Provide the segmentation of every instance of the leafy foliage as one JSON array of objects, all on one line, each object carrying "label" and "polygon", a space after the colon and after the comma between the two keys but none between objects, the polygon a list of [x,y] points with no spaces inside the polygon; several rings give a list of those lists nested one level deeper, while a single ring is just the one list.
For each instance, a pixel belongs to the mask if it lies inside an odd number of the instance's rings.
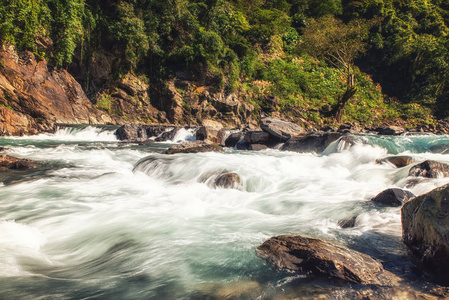
[{"label": "leafy foliage", "polygon": [[[47,57],[55,67],[68,67],[74,61],[88,67],[93,53],[104,52],[114,59],[114,74],[118,75],[130,72],[145,74],[154,85],[182,73],[191,80],[211,85],[217,90],[247,92],[249,101],[262,108],[264,96],[278,96],[283,111],[299,109],[303,116],[318,120],[327,119],[322,107],[336,104],[345,90],[348,72],[355,76],[358,92],[345,109],[342,120],[367,122],[400,117],[428,119],[432,113],[440,117],[449,117],[449,3],[442,0],[419,0],[407,1],[385,0],[218,0],[114,0],[104,1],[82,0],[0,0],[0,42],[16,45],[19,50],[28,50]],[[49,37],[53,40],[53,46],[42,47],[40,40]]]}]

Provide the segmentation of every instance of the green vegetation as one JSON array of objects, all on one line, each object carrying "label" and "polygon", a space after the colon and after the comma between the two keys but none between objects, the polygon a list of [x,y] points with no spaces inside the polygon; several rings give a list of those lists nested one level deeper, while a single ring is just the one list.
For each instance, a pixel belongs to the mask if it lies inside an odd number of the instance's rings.
[{"label": "green vegetation", "polygon": [[[0,42],[16,45],[19,50],[28,50],[45,57],[56,67],[69,68],[73,61],[89,68],[89,62],[95,53],[104,53],[114,58],[113,72],[117,78],[128,72],[145,75],[153,87],[165,80],[176,77],[180,73],[191,81],[212,87],[211,91],[237,92],[245,94],[247,100],[261,110],[266,109],[265,96],[276,96],[279,100],[279,111],[294,117],[303,117],[316,123],[350,121],[374,123],[401,117],[409,122],[433,123],[434,117],[449,117],[449,3],[442,0],[261,0],[254,1],[234,0],[114,0],[107,1],[77,0],[0,0]],[[100,99],[97,106],[110,111],[110,99]],[[54,43],[47,47],[40,41],[49,37]],[[86,78],[86,89],[90,89],[92,80]]]}]

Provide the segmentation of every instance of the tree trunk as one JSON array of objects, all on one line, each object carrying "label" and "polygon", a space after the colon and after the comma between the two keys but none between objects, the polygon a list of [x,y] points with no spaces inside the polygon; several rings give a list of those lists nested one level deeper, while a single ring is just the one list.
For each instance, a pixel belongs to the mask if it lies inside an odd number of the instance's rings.
[{"label": "tree trunk", "polygon": [[343,111],[346,105],[349,101],[355,94],[357,90],[354,83],[354,76],[355,75],[352,74],[348,75],[347,85],[347,88],[345,92],[334,107],[330,113],[334,116],[337,123],[341,123],[342,119]]}]

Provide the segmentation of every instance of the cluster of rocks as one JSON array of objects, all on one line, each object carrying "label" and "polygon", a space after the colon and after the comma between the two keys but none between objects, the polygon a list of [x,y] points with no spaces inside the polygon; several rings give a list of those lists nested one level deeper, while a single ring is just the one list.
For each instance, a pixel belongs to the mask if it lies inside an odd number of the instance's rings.
[{"label": "cluster of rocks", "polygon": [[[383,135],[399,135],[406,131],[401,127],[393,126],[370,129],[344,125],[337,129],[326,128],[322,131],[306,131],[302,126],[271,117],[263,117],[260,121],[260,130],[230,130],[213,121],[206,122],[196,130],[196,141],[173,146],[165,154],[208,152],[221,152],[225,146],[240,150],[261,150],[272,148],[288,151],[321,153],[331,144],[340,139],[339,147],[350,147],[356,142],[351,134],[363,132],[373,132]],[[399,280],[396,276],[385,270],[380,262],[367,255],[347,248],[336,243],[297,235],[299,236],[279,236],[271,238],[258,247],[257,254],[276,268],[296,273],[318,275],[363,285],[396,285]],[[449,268],[449,185],[417,197],[408,190],[393,188],[386,189],[370,200],[377,205],[395,207],[402,207],[403,239],[413,255],[425,269],[439,275],[446,274]],[[377,160],[377,164],[388,164],[398,168],[409,167],[408,176],[412,178],[428,178],[449,177],[449,165],[434,161],[415,162],[414,158],[409,156],[392,156]],[[117,131],[117,135],[120,139],[130,141],[143,141],[160,137],[164,134],[168,137],[173,137],[179,127],[148,125],[141,126],[126,125]],[[225,188],[237,188],[242,184],[238,174],[225,172],[220,174],[210,174],[203,179],[214,187]],[[356,227],[357,216],[339,221],[341,228]]]}]

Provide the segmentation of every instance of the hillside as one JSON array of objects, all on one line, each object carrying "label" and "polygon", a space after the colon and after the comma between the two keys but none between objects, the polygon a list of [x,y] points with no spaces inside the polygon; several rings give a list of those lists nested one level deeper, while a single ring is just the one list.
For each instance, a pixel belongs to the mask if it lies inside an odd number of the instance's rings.
[{"label": "hillside", "polygon": [[[292,120],[308,127],[317,127],[344,122],[366,124],[397,123],[413,126],[420,124],[433,124],[449,115],[449,90],[449,5],[444,0],[366,0],[358,1],[316,0],[244,1],[238,0],[194,1],[181,0],[163,1],[154,0],[104,1],[78,0],[1,0],[0,5],[0,39],[4,49],[14,46],[20,58],[32,53],[37,63],[44,62],[49,72],[65,73],[73,77],[91,103],[85,103],[86,109],[96,116],[106,114],[112,117],[92,117],[91,123],[117,123],[131,121],[183,124],[197,124],[206,119],[217,120],[229,126],[244,126],[254,124],[261,112]],[[32,106],[24,108],[25,101],[11,101],[11,97],[20,97],[2,81],[0,85],[0,104],[4,112],[28,115],[28,122],[41,122],[43,129],[64,119],[29,113]],[[9,62],[3,49],[0,59],[0,75],[8,79]],[[86,114],[82,119],[75,114],[67,123],[82,123],[89,119]],[[22,98],[31,99],[30,90],[21,92]],[[44,88],[42,84],[32,83],[36,89]]]}]

